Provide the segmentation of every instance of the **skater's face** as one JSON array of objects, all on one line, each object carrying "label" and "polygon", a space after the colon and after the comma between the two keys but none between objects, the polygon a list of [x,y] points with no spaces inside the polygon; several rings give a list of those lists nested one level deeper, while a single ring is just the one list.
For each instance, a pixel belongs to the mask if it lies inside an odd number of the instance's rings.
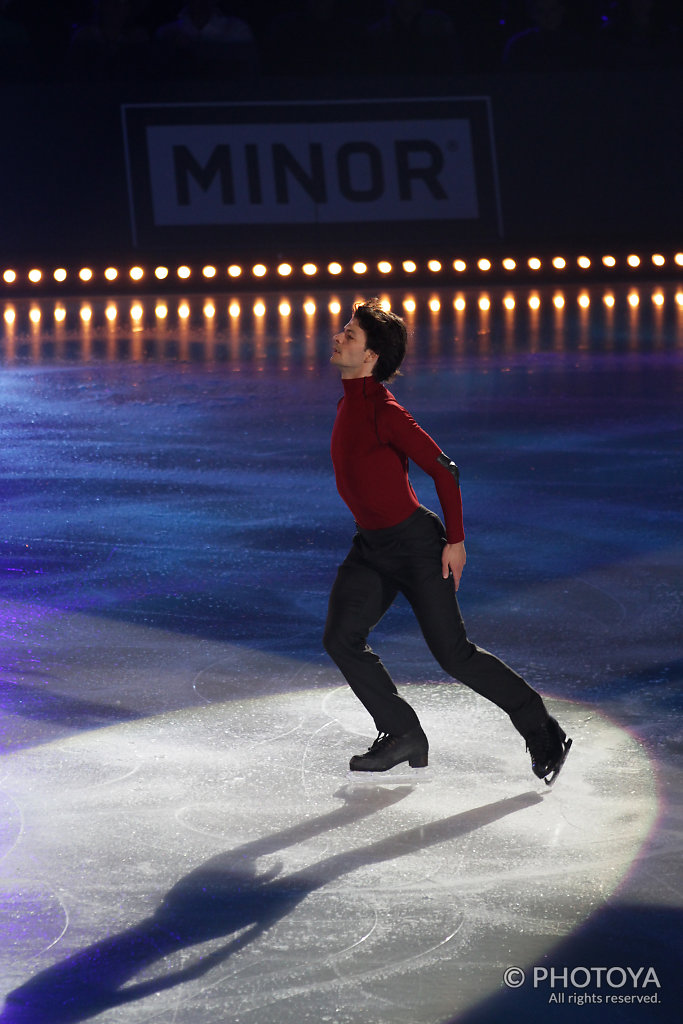
[{"label": "skater's face", "polygon": [[333,339],[333,348],[330,363],[340,369],[342,378],[349,379],[370,376],[378,358],[377,354],[367,348],[367,335],[354,316],[347,324]]}]

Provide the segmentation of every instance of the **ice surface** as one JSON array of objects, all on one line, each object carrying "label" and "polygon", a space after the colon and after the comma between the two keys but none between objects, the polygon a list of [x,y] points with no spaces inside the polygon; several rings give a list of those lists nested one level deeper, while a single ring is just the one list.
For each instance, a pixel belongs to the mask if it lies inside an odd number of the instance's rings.
[{"label": "ice surface", "polygon": [[[594,710],[565,701],[553,705],[578,748],[552,792],[530,775],[522,742],[502,715],[461,686],[434,682],[410,688],[433,747],[430,786],[406,783],[404,770],[360,787],[347,784],[345,763],[360,741],[365,721],[346,688],[282,694],[179,711],[90,731],[6,757],[3,787],[22,812],[22,836],[4,858],[6,936],[12,936],[2,968],[15,994],[44,1021],[72,1019],[55,1005],[68,998],[108,1013],[106,1019],[279,1020],[311,1019],[332,997],[342,1009],[339,1019],[433,1021],[466,1008],[497,987],[507,965],[537,963],[613,894],[646,840],[658,810],[654,771],[638,742]],[[620,793],[604,783],[604,775],[623,779]],[[35,977],[22,987],[28,959]],[[482,735],[492,750],[481,752]]]}]

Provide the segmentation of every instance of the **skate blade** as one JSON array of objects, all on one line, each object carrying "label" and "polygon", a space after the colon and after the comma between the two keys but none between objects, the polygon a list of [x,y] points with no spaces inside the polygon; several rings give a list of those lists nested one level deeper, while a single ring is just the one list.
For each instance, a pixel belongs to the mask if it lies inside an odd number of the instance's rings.
[{"label": "skate blade", "polygon": [[357,785],[420,784],[432,781],[433,776],[431,767],[417,768],[411,768],[406,765],[401,765],[386,771],[347,771],[347,781]]},{"label": "skate blade", "polygon": [[561,760],[549,778],[544,779],[546,785],[551,786],[556,780],[564,764],[572,745],[572,739],[570,738],[565,741],[564,748],[564,752]]}]

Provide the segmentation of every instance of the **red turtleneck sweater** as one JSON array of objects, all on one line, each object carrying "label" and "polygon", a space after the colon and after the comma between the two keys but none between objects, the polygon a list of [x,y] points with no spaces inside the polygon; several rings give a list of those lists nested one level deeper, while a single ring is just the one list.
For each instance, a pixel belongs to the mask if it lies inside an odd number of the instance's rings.
[{"label": "red turtleneck sweater", "polygon": [[464,539],[464,535],[460,489],[454,475],[436,459],[442,454],[438,446],[384,386],[372,376],[343,380],[344,394],[338,405],[331,441],[331,452],[338,491],[362,529],[380,529],[396,525],[409,517],[420,506],[408,476],[409,458],[433,478],[444,516],[448,543],[458,543]]}]

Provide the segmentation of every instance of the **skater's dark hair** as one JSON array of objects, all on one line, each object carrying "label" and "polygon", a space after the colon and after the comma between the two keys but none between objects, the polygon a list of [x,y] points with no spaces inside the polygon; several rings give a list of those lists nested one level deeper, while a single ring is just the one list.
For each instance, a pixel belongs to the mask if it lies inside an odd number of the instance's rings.
[{"label": "skater's dark hair", "polygon": [[384,309],[377,297],[356,303],[353,308],[353,315],[367,336],[366,348],[377,354],[378,359],[373,369],[373,376],[380,382],[389,381],[399,373],[399,368],[405,356],[407,343],[407,331],[404,321],[397,315]]}]

